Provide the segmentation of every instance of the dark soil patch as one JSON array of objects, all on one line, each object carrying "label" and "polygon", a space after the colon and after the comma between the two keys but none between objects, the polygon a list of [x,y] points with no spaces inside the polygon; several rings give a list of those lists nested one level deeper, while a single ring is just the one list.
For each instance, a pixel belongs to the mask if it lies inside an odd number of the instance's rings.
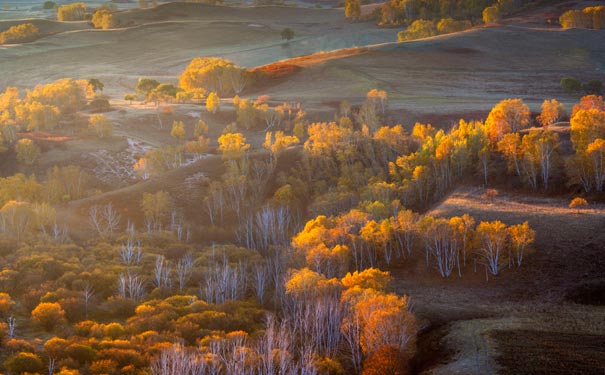
[{"label": "dark soil patch", "polygon": [[576,334],[522,330],[516,331],[493,331],[488,334],[496,341],[500,355],[496,359],[497,363],[501,366],[504,374],[529,375],[599,375],[605,373],[605,336],[598,335]]},{"label": "dark soil patch", "polygon": [[581,283],[570,290],[567,295],[567,299],[576,303],[590,305],[601,306],[605,306],[605,279],[599,279],[583,282]]}]

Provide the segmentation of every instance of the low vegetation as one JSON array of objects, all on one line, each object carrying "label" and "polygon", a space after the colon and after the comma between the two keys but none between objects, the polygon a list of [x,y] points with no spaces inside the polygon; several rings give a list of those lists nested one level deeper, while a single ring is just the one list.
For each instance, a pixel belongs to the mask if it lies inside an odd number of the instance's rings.
[{"label": "low vegetation", "polygon": [[9,29],[0,33],[0,44],[7,44],[24,43],[29,42],[35,40],[39,36],[40,32],[38,28],[34,25],[30,23],[26,23],[10,27]]}]

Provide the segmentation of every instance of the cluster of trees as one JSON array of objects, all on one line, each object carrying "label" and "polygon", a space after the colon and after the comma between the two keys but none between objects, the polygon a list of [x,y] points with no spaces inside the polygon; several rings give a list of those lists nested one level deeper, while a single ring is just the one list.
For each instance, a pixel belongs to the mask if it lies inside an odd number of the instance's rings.
[{"label": "cluster of trees", "polygon": [[[56,212],[52,205],[63,201],[81,198],[95,193],[93,185],[93,179],[79,167],[75,166],[53,167],[47,173],[44,181],[40,182],[33,176],[28,178],[23,173],[0,179],[0,233],[7,238],[15,238],[21,240],[32,236],[43,235],[62,237],[65,230],[56,216]],[[34,158],[35,149],[25,152],[23,158]],[[20,142],[19,147],[27,147]],[[20,141],[31,141],[27,138]]]},{"label": "cluster of trees", "polygon": [[214,92],[220,96],[237,95],[241,93],[251,81],[251,74],[244,68],[240,67],[225,59],[214,57],[200,57],[192,60],[180,77],[179,82],[179,86],[187,92],[198,90],[205,90],[205,92]]},{"label": "cluster of trees", "polygon": [[[481,19],[486,24],[497,23],[502,15],[511,13],[523,6],[533,1],[529,0],[391,0],[384,3],[381,7],[377,7],[367,18],[373,19],[380,25],[411,25],[416,21],[420,20],[437,24],[445,20],[444,29],[451,27],[455,31],[470,27],[471,23],[480,23]],[[361,5],[362,1],[358,0],[345,0],[345,17],[352,20],[362,19]],[[420,24],[415,27],[419,28]]]},{"label": "cluster of trees", "polygon": [[404,30],[398,33],[398,40],[401,41],[411,40],[429,37],[442,34],[446,34],[461,31],[472,27],[471,21],[460,21],[449,18],[445,18],[436,23],[433,21],[420,19],[413,22]]},{"label": "cluster of trees", "polygon": [[86,19],[87,9],[86,4],[79,2],[80,3],[75,3],[59,6],[57,9],[57,17],[58,21],[80,21]]},{"label": "cluster of trees", "polygon": [[559,21],[562,27],[566,29],[571,28],[584,28],[601,29],[605,28],[605,6],[595,6],[591,7],[586,7],[583,9],[573,9],[567,11],[560,16]]},{"label": "cluster of trees", "polygon": [[12,26],[8,29],[0,33],[0,44],[5,44],[24,43],[29,42],[35,40],[38,36],[40,32],[38,28],[34,25],[30,23],[23,24]]},{"label": "cluster of trees", "polygon": [[571,139],[575,154],[574,158],[570,162],[569,174],[572,176],[574,182],[579,182],[583,189],[587,192],[595,191],[600,193],[604,191],[605,183],[605,104],[600,96],[591,95],[582,98],[579,104],[574,107],[571,119]]},{"label": "cluster of trees", "polygon": [[307,222],[303,230],[293,238],[292,246],[307,267],[328,277],[341,276],[351,267],[358,270],[376,266],[380,264],[389,266],[395,258],[406,259],[423,253],[427,267],[435,267],[443,278],[447,278],[456,270],[460,277],[468,262],[473,265],[473,269],[476,273],[478,265],[484,266],[486,275],[498,275],[503,265],[521,267],[524,255],[534,239],[535,233],[526,222],[522,224],[507,226],[499,221],[491,222],[482,222],[475,226],[475,220],[468,215],[446,219],[419,215],[409,210],[400,210],[392,214],[394,203],[389,207],[380,202],[363,202],[359,207],[337,217],[319,216]]},{"label": "cluster of trees", "polygon": [[[0,93],[0,141],[3,147],[0,149],[4,151],[13,144],[17,153],[23,155],[34,150],[36,146],[29,140],[18,140],[17,133],[44,130],[51,130],[58,126],[62,120],[67,119],[85,106],[88,97],[95,95],[88,81],[82,80],[63,79],[48,84],[36,86],[33,90],[29,90],[22,96],[17,88],[8,87],[4,93]],[[35,158],[25,157],[29,165]]]},{"label": "cluster of trees", "polygon": [[301,108],[299,104],[286,102],[286,103],[279,104],[272,108],[268,102],[270,97],[266,96],[259,96],[256,101],[249,99],[242,99],[237,96],[233,97],[233,103],[236,113],[236,123],[238,127],[248,130],[259,128],[264,128],[266,132],[269,130],[286,128],[287,129],[300,128],[304,125],[306,113]]}]

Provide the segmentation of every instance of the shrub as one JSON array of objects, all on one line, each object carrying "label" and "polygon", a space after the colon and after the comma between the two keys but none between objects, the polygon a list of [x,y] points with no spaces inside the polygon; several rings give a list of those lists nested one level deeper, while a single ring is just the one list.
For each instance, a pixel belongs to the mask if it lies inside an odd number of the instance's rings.
[{"label": "shrub", "polygon": [[570,93],[579,91],[582,89],[582,85],[580,81],[579,80],[572,77],[565,77],[561,79],[560,84],[561,86],[566,92]]},{"label": "shrub", "polygon": [[429,20],[424,20],[420,19],[413,22],[407,29],[398,33],[398,40],[403,41],[416,39],[429,37],[437,35],[437,29],[434,22]]},{"label": "shrub", "polygon": [[48,331],[50,331],[56,326],[64,322],[65,320],[65,312],[59,303],[46,302],[42,302],[31,313],[33,321],[40,325],[43,328]]},{"label": "shrub", "polygon": [[11,27],[7,30],[0,33],[0,44],[4,44],[21,43],[32,41],[39,35],[39,29],[34,25],[30,23],[16,25]]},{"label": "shrub", "polygon": [[106,9],[98,9],[93,15],[91,21],[95,28],[102,29],[110,29],[118,26],[118,21],[113,14],[113,13]]},{"label": "shrub", "polygon": [[4,364],[7,370],[14,374],[31,373],[40,373],[44,370],[44,366],[40,358],[36,355],[32,353],[22,352],[12,356],[8,358]]},{"label": "shrub", "polygon": [[578,213],[581,208],[585,208],[588,204],[588,203],[585,199],[580,197],[576,197],[570,202],[569,207],[570,208],[576,208]]},{"label": "shrub", "polygon": [[445,18],[441,19],[437,25],[437,30],[439,34],[443,34],[452,33],[464,30],[472,27],[471,22],[467,20],[461,21],[455,20],[451,18]]},{"label": "shrub", "polygon": [[84,20],[86,15],[86,11],[87,9],[85,4],[80,2],[81,3],[76,3],[60,6],[57,11],[57,17],[58,21],[77,21]]}]

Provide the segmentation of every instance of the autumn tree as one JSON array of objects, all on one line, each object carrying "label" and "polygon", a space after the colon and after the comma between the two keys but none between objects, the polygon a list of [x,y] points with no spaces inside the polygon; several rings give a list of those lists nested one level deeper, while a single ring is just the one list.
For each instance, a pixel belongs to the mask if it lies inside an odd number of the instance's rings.
[{"label": "autumn tree", "polygon": [[443,18],[438,22],[437,27],[437,32],[440,34],[444,34],[458,32],[472,27],[471,21],[462,21],[456,20],[452,18]]},{"label": "autumn tree", "polygon": [[237,66],[228,60],[216,57],[194,58],[179,77],[179,86],[186,91],[190,91],[201,88],[222,96],[227,96],[234,93],[238,94],[242,92],[248,81],[248,72],[245,68]]},{"label": "autumn tree", "polygon": [[605,143],[605,112],[603,109],[603,103],[601,97],[594,97],[592,101],[586,100],[582,102],[580,106],[574,107],[574,114],[571,119],[571,140],[575,151],[575,155],[570,165],[572,166],[570,172],[587,192],[592,190],[603,191],[605,174],[604,165]]},{"label": "autumn tree", "polygon": [[57,10],[57,17],[58,21],[80,21],[84,19],[86,14],[87,9],[85,4],[81,2],[76,3],[60,6]]},{"label": "autumn tree", "polygon": [[34,25],[30,23],[15,25],[0,33],[0,44],[7,44],[24,43],[32,41],[36,39],[40,32],[38,28]]},{"label": "autumn tree", "polygon": [[360,1],[358,0],[346,0],[345,5],[345,17],[348,19],[354,20],[358,20],[361,16],[361,10]]},{"label": "autumn tree", "polygon": [[180,139],[184,139],[185,137],[185,127],[183,122],[181,121],[174,121],[172,126],[171,133],[170,133],[173,138]]},{"label": "autumn tree", "polygon": [[526,251],[534,241],[535,237],[535,231],[531,229],[527,221],[521,224],[513,225],[508,227],[509,237],[510,238],[509,263],[516,264],[517,268],[521,266]]},{"label": "autumn tree", "polygon": [[490,25],[495,24],[499,22],[501,17],[499,8],[497,5],[493,5],[485,8],[482,13],[482,18],[484,23],[488,25]]},{"label": "autumn tree", "polygon": [[208,133],[209,128],[205,121],[204,121],[200,119],[195,125],[194,130],[194,134],[193,132],[194,137],[206,136]]},{"label": "autumn tree", "polygon": [[565,111],[563,104],[554,99],[549,100],[545,100],[542,105],[542,109],[540,114],[537,119],[540,124],[544,127],[546,127],[555,123],[562,117]]},{"label": "autumn tree", "polygon": [[206,107],[207,111],[213,114],[214,114],[219,111],[220,107],[220,99],[217,94],[218,93],[212,92],[208,95],[208,96],[206,100]]},{"label": "autumn tree", "polygon": [[19,140],[15,146],[15,150],[17,154],[17,161],[18,161],[27,165],[31,165],[35,163],[40,155],[41,151],[39,147],[30,139],[24,138]]},{"label": "autumn tree", "polygon": [[219,146],[219,151],[221,151],[224,159],[231,160],[237,159],[241,159],[246,151],[250,148],[250,144],[247,144],[244,136],[240,133],[227,133],[220,136],[218,140]]},{"label": "autumn tree", "polygon": [[274,159],[277,159],[282,152],[286,149],[291,146],[300,143],[299,139],[295,136],[289,136],[285,135],[282,131],[278,131],[274,134],[271,132],[267,132],[265,135],[265,142],[263,143],[263,147],[270,151]]},{"label": "autumn tree", "polygon": [[43,104],[37,101],[28,102],[18,104],[13,108],[15,113],[14,117],[16,122],[20,124],[22,128],[29,131],[46,130],[51,130],[57,126],[60,116],[60,112],[59,108],[53,105]]},{"label": "autumn tree", "polygon": [[504,135],[511,132],[517,132],[525,128],[529,125],[531,112],[526,104],[520,99],[506,99],[497,104],[490,112],[486,121],[487,130],[490,140],[495,143],[501,140]]},{"label": "autumn tree", "polygon": [[398,41],[404,41],[425,38],[437,35],[437,29],[434,22],[435,21],[419,19],[411,23],[407,29],[399,32],[398,35]]},{"label": "autumn tree", "polygon": [[520,147],[523,159],[521,165],[527,180],[534,190],[537,190],[539,179],[545,190],[547,190],[554,163],[558,155],[559,139],[558,134],[547,130],[532,130],[522,138]]},{"label": "autumn tree", "polygon": [[113,28],[117,27],[119,23],[113,13],[106,9],[103,8],[96,10],[92,16],[92,20],[91,21],[95,28],[104,30]]},{"label": "autumn tree", "polygon": [[59,303],[49,302],[42,302],[31,312],[32,320],[38,324],[47,331],[52,331],[56,326],[61,324],[65,322],[65,312]]},{"label": "autumn tree", "polygon": [[141,204],[141,208],[144,214],[146,223],[148,227],[154,230],[162,230],[163,227],[172,209],[172,203],[170,195],[164,191],[159,191],[155,193],[144,193]]},{"label": "autumn tree", "polygon": [[92,114],[89,119],[89,128],[94,131],[98,138],[104,138],[111,137],[113,130],[113,126],[111,122],[105,115],[101,114]]},{"label": "autumn tree", "polygon": [[499,221],[494,221],[492,222],[481,222],[476,229],[477,237],[480,243],[478,250],[478,256],[483,263],[486,269],[486,280],[487,278],[488,272],[495,276],[498,275],[501,269],[501,265],[505,263],[506,252],[507,230],[506,225]]}]

